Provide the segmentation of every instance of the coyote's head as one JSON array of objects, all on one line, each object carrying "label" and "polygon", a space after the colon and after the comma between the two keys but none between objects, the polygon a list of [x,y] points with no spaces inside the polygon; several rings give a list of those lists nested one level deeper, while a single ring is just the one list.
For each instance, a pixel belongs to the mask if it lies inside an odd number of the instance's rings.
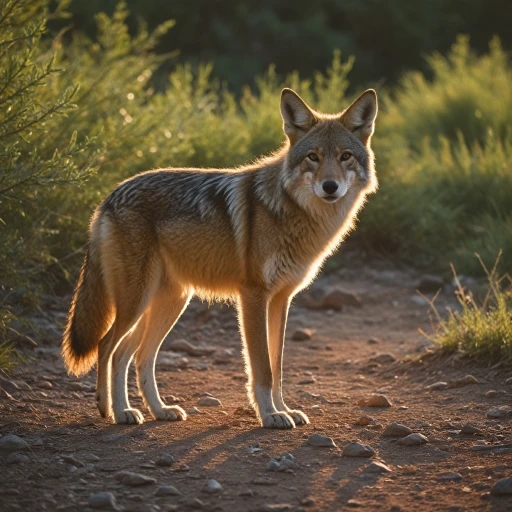
[{"label": "coyote's head", "polygon": [[371,89],[366,91],[345,110],[340,113],[332,115],[321,114],[312,110],[292,89],[283,89],[281,97],[281,112],[284,123],[284,131],[289,140],[289,150],[286,158],[284,178],[284,186],[299,203],[306,207],[314,207],[336,202],[350,192],[373,192],[377,186],[370,140],[373,133],[377,111],[377,97],[375,91]]}]

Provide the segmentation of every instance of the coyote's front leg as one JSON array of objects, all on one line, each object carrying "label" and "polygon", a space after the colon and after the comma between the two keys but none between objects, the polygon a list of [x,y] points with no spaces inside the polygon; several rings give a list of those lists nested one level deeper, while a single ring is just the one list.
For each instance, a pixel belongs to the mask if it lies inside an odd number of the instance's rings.
[{"label": "coyote's front leg", "polygon": [[282,382],[282,364],[286,325],[288,312],[290,301],[290,291],[284,290],[274,296],[269,303],[268,314],[268,327],[269,349],[273,380],[272,394],[274,403],[276,407],[279,411],[284,411],[290,415],[294,421],[296,425],[308,424],[309,420],[306,414],[299,410],[293,410],[286,406],[283,399]]},{"label": "coyote's front leg", "polygon": [[268,349],[267,332],[268,295],[262,289],[246,288],[241,291],[238,305],[241,330],[245,345],[245,353],[248,378],[248,385],[249,397],[263,426],[269,428],[287,429],[295,427],[295,423],[290,415],[283,411],[278,411],[272,397],[272,389],[273,381]]}]

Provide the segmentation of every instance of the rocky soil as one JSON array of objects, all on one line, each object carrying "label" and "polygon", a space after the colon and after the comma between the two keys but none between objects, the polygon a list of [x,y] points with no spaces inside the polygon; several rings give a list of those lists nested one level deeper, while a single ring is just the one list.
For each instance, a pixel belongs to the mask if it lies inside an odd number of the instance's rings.
[{"label": "rocky soil", "polygon": [[[152,421],[143,406],[131,374],[130,390],[132,405],[144,411],[147,422],[137,426],[114,425],[100,417],[95,408],[93,372],[80,379],[67,376],[59,355],[59,326],[65,319],[66,300],[49,298],[41,308],[41,331],[30,336],[38,345],[27,349],[29,360],[9,379],[0,379],[0,511],[116,510],[137,511],[207,510],[211,511],[330,511],[356,508],[367,511],[512,511],[512,370],[502,365],[476,365],[460,357],[441,358],[431,352],[430,343],[417,329],[431,332],[428,305],[414,290],[419,286],[430,297],[443,282],[436,278],[377,263],[363,266],[350,258],[343,269],[320,278],[314,286],[298,298],[290,313],[285,357],[285,392],[288,404],[307,413],[312,424],[287,431],[261,429],[248,405],[235,312],[230,308],[193,302],[162,348],[157,365],[159,387],[167,403],[178,403],[190,413],[187,422],[169,423]],[[447,283],[436,302],[440,310],[456,306],[452,287]]]}]

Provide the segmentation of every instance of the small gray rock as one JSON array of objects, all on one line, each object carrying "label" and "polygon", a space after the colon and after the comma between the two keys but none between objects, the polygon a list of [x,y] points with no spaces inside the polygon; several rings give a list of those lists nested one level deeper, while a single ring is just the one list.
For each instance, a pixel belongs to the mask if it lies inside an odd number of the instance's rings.
[{"label": "small gray rock", "polygon": [[494,398],[498,396],[498,391],[494,390],[490,390],[486,392],[485,395],[488,398]]},{"label": "small gray rock", "polygon": [[176,496],[181,495],[181,492],[175,487],[171,485],[162,485],[157,488],[155,494],[157,496],[168,496],[172,495]]},{"label": "small gray rock", "polygon": [[207,483],[205,487],[204,486],[203,491],[210,494],[214,494],[219,493],[223,491],[222,485],[217,481],[213,479],[210,479]]},{"label": "small gray rock", "polygon": [[7,457],[7,462],[11,464],[17,464],[29,462],[29,458],[25,455],[20,453],[10,453]]},{"label": "small gray rock", "polygon": [[414,433],[409,435],[398,440],[397,443],[406,446],[416,446],[424,444],[428,442],[428,438],[425,436],[419,433]]},{"label": "small gray rock", "polygon": [[362,444],[357,442],[353,442],[346,445],[342,453],[343,456],[354,457],[372,457],[375,453],[374,449],[371,446]]},{"label": "small gray rock", "polygon": [[436,477],[437,480],[446,481],[458,481],[462,480],[462,475],[458,473],[454,472],[442,472],[444,473],[439,473]]},{"label": "small gray rock", "polygon": [[206,407],[215,406],[220,406],[222,405],[220,400],[214,397],[206,396],[204,396],[199,399],[198,404],[200,406],[208,406]]},{"label": "small gray rock", "polygon": [[494,484],[490,491],[492,495],[512,495],[512,477],[507,477],[500,480]]},{"label": "small gray rock", "polygon": [[294,341],[307,341],[311,340],[314,333],[313,329],[299,328],[294,331],[291,339]]},{"label": "small gray rock", "polygon": [[505,418],[512,415],[512,408],[507,406],[503,406],[501,407],[491,408],[487,413],[487,417],[490,418],[497,419],[501,418]]},{"label": "small gray rock", "polygon": [[319,434],[312,434],[307,441],[307,444],[311,446],[318,447],[334,447],[336,446],[332,438],[329,437],[325,435]]},{"label": "small gray rock", "polygon": [[412,433],[412,430],[408,427],[402,424],[396,423],[392,423],[387,426],[382,435],[388,437],[404,437]]},{"label": "small gray rock", "polygon": [[89,453],[82,455],[82,459],[87,462],[91,462],[92,463],[97,462],[101,460],[97,455]]},{"label": "small gray rock", "polygon": [[426,390],[433,391],[443,390],[448,388],[448,383],[443,381],[439,381],[439,382],[434,383],[426,387]]},{"label": "small gray rock", "polygon": [[53,387],[52,383],[49,381],[42,381],[38,383],[37,386],[42,389],[52,389]]},{"label": "small gray rock", "polygon": [[190,415],[196,415],[201,414],[201,412],[198,408],[194,406],[194,407],[188,409],[187,412]]},{"label": "small gray rock", "polygon": [[116,474],[114,478],[122,483],[122,484],[133,487],[149,485],[156,483],[156,479],[143,475],[143,474],[126,471],[121,472]]},{"label": "small gray rock", "polygon": [[116,502],[116,498],[112,492],[101,492],[99,493],[93,494],[88,497],[88,505],[93,508],[100,509],[109,509],[118,510]]},{"label": "small gray rock", "polygon": [[257,512],[285,512],[293,509],[292,505],[290,504],[283,503],[279,504],[264,504],[257,508]]},{"label": "small gray rock", "polygon": [[6,452],[25,451],[30,450],[29,445],[24,440],[17,436],[13,434],[8,434],[0,438],[0,452]]},{"label": "small gray rock", "polygon": [[273,459],[269,461],[267,465],[267,469],[271,471],[279,471],[280,465],[280,463],[276,460]]},{"label": "small gray rock", "polygon": [[380,353],[368,359],[371,362],[375,362],[381,364],[388,364],[397,361],[397,358],[391,353]]},{"label": "small gray rock", "polygon": [[170,454],[161,454],[163,455],[159,456],[155,462],[156,465],[166,467],[171,466],[175,461],[174,457]]},{"label": "small gray rock", "polygon": [[363,399],[358,402],[358,405],[362,406],[373,407],[391,407],[392,404],[386,395],[382,394],[374,393],[367,398]]},{"label": "small gray rock", "polygon": [[478,427],[472,424],[468,423],[463,426],[461,430],[461,433],[466,435],[481,434],[483,433]]},{"label": "small gray rock", "polygon": [[376,474],[389,473],[393,471],[385,464],[379,462],[373,461],[365,468],[364,473],[369,474]]}]

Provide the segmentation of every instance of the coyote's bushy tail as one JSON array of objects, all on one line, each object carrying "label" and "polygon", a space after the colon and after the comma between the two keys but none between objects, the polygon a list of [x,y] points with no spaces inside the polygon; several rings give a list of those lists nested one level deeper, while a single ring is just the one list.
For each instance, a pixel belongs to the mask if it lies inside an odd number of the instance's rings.
[{"label": "coyote's bushy tail", "polygon": [[107,332],[112,323],[112,317],[113,307],[108,296],[97,248],[90,243],[81,269],[79,278],[71,305],[62,345],[62,355],[69,373],[79,375],[87,372],[94,363],[97,357],[97,348],[101,339]]}]

